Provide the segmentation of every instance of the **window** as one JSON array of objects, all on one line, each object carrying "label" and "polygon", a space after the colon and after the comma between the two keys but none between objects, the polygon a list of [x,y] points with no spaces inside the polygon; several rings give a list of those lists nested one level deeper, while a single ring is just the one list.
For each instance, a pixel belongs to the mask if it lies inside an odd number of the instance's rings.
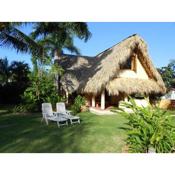
[{"label": "window", "polygon": [[120,65],[120,69],[128,69],[132,70],[136,72],[136,58],[134,57],[132,57],[128,59],[124,64]]},{"label": "window", "polygon": [[129,58],[124,64],[120,65],[120,69],[131,69],[131,59]]}]

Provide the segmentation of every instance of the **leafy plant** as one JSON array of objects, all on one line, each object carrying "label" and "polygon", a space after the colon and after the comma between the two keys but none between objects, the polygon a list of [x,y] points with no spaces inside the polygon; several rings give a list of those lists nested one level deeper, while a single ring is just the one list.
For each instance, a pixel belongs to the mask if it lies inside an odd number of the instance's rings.
[{"label": "leafy plant", "polygon": [[164,81],[167,88],[174,88],[175,86],[175,60],[171,60],[169,64],[166,66],[159,68],[158,69],[158,70],[162,77],[163,81]]},{"label": "leafy plant", "polygon": [[85,105],[85,98],[79,95],[75,98],[74,104],[71,106],[71,108],[73,115],[77,114],[77,113],[81,112],[81,107]]},{"label": "leafy plant", "polygon": [[38,76],[40,75],[34,73],[30,75],[31,84],[30,85],[25,91],[23,97],[24,103],[29,105],[32,107],[33,105],[33,110],[37,110],[40,111],[41,107],[41,103],[46,102],[52,103],[54,106],[57,102],[65,100],[59,95],[58,95],[56,86],[54,83],[53,78],[50,73],[44,70],[42,72],[42,76]]},{"label": "leafy plant", "polygon": [[[0,41],[1,45],[0,46],[6,47],[12,49],[12,48],[16,50],[17,52],[26,53],[31,53],[35,55],[38,54],[42,55],[43,48],[39,45],[29,36],[22,32],[20,29],[21,26],[24,26],[24,23],[22,22],[1,22],[0,25]],[[27,24],[26,22],[25,24]]]},{"label": "leafy plant", "polygon": [[123,107],[121,110],[121,114],[127,118],[128,120],[128,124],[127,122],[128,128],[127,127],[128,132],[127,143],[129,147],[129,151],[131,152],[140,153],[147,153],[151,150],[149,149],[153,149],[158,153],[165,153],[174,152],[175,148],[175,127],[171,125],[170,115],[168,112],[164,111],[157,107],[153,108],[152,108],[150,104],[148,107],[140,107],[136,105],[135,101],[131,98],[129,103],[127,102],[123,103],[124,107],[129,108],[133,111],[132,113],[128,113],[123,110]]}]

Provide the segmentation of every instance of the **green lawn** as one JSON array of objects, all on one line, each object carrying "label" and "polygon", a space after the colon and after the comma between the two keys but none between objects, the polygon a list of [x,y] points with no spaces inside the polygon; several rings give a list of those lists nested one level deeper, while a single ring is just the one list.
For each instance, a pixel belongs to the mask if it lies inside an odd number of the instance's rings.
[{"label": "green lawn", "polygon": [[121,128],[125,126],[126,119],[119,115],[105,116],[99,116],[92,114],[88,112],[79,114],[81,118],[81,124],[67,127],[58,128],[55,122],[50,122],[49,127],[45,123],[41,123],[41,114],[12,114],[5,110],[0,110],[0,152],[37,152],[35,153],[43,152],[50,153],[57,152],[86,153],[109,152],[121,152],[125,145],[126,131]]}]

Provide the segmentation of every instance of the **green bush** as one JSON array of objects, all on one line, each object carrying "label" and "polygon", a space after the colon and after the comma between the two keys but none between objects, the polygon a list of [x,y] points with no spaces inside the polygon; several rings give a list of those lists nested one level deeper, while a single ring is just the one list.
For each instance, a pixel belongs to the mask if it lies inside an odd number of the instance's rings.
[{"label": "green bush", "polygon": [[130,98],[130,103],[124,103],[124,106],[131,109],[134,113],[128,113],[122,110],[121,108],[121,114],[126,117],[128,120],[127,126],[128,124],[127,132],[128,130],[127,144],[129,148],[129,152],[142,153],[148,153],[152,148],[155,152],[160,153],[165,153],[174,152],[175,150],[175,127],[171,125],[171,118],[169,113],[160,109],[161,108],[155,107],[156,108],[151,107],[151,105],[145,108],[143,107],[138,107],[133,99]]},{"label": "green bush", "polygon": [[29,111],[40,111],[41,109],[41,104],[44,102],[48,102],[55,106],[57,102],[62,101],[64,101],[64,98],[58,95],[56,86],[55,85],[53,81],[52,76],[51,78],[47,72],[43,72],[42,76],[40,76],[40,77],[34,74],[35,75],[31,75],[30,80],[31,78],[31,83],[29,87],[25,90],[23,97],[23,101],[26,106],[26,109]]},{"label": "green bush", "polygon": [[80,112],[81,112],[81,107],[85,105],[85,98],[79,95],[75,98],[74,103],[71,107],[71,112],[72,110],[73,115],[75,115]]}]

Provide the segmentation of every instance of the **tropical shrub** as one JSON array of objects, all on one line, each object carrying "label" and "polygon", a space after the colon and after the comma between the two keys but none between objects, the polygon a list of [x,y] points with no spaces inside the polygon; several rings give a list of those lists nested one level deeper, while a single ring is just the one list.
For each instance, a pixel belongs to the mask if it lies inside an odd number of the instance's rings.
[{"label": "tropical shrub", "polygon": [[31,78],[31,83],[30,85],[25,91],[22,98],[23,99],[23,103],[15,106],[13,109],[13,112],[36,112],[41,110],[41,104],[45,102],[51,103],[54,107],[58,101],[64,101],[64,99],[60,96],[58,95],[56,87],[54,84],[52,79],[47,75],[42,75],[42,77],[33,76],[29,77]]},{"label": "tropical shrub", "polygon": [[138,107],[134,101],[134,100],[130,98],[130,102],[128,104],[127,102],[123,104],[125,107],[129,108],[133,111],[132,113],[128,113],[122,110],[121,109],[121,114],[126,117],[128,120],[127,126],[128,124],[127,132],[128,136],[126,141],[129,148],[129,152],[142,153],[146,153],[150,152],[151,149],[158,153],[165,153],[174,152],[175,150],[175,127],[171,125],[171,118],[169,113],[157,107],[153,108],[151,105],[145,108],[143,107]]},{"label": "tropical shrub", "polygon": [[41,109],[41,103],[46,102],[48,102],[55,106],[56,103],[64,100],[61,96],[58,95],[56,86],[53,81],[52,77],[46,72],[42,72],[42,76],[38,76],[35,74],[30,76],[31,82],[30,86],[26,89],[23,96],[24,104],[26,104],[29,111],[40,111]]},{"label": "tropical shrub", "polygon": [[71,107],[71,110],[73,114],[74,115],[80,112],[81,112],[81,107],[85,105],[85,98],[79,95],[75,98],[74,103]]}]

